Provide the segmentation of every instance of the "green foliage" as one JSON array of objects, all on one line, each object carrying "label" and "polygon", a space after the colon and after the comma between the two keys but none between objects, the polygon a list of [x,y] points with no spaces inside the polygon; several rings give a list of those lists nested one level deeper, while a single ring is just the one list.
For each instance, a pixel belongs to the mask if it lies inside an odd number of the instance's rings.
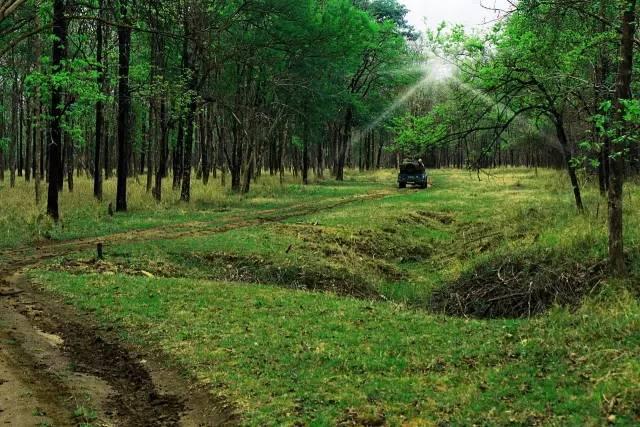
[{"label": "green foliage", "polygon": [[[398,136],[395,147],[406,152],[424,152],[435,147],[465,146],[469,163],[481,165],[484,159],[494,157],[498,150],[519,148],[543,151],[548,141],[544,134],[556,134],[561,127],[569,137],[568,145],[579,149],[572,162],[575,167],[596,167],[600,160],[601,137],[607,136],[614,144],[630,147],[637,139],[632,133],[638,119],[638,107],[635,100],[624,104],[623,123],[615,125],[610,121],[615,69],[619,39],[617,24],[621,11],[619,2],[612,1],[584,2],[579,7],[565,2],[543,2],[523,0],[518,3],[513,12],[491,31],[471,33],[461,26],[450,27],[443,25],[428,34],[428,49],[456,65],[458,72],[450,82],[440,85],[439,96],[434,98],[430,92],[425,93],[420,109],[395,122],[394,131]],[[573,126],[581,131],[567,132]],[[599,104],[607,108],[598,110]]]}]

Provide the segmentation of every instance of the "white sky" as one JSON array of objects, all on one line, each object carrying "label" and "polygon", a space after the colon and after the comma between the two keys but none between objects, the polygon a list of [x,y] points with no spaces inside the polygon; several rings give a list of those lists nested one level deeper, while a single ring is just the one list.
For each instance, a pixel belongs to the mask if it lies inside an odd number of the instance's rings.
[{"label": "white sky", "polygon": [[425,17],[428,28],[435,29],[440,23],[444,21],[455,24],[464,24],[468,29],[487,27],[500,16],[496,12],[486,9],[482,6],[506,9],[509,4],[507,0],[401,0],[411,11],[408,17],[409,22],[419,30],[425,30]]}]

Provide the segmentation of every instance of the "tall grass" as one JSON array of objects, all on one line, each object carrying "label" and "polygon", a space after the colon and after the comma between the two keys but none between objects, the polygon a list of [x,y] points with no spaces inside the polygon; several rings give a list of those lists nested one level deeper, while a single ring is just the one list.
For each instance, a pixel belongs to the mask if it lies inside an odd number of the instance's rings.
[{"label": "tall grass", "polygon": [[19,178],[14,189],[9,187],[8,181],[0,182],[0,248],[12,247],[29,244],[42,239],[62,239],[156,226],[193,220],[207,220],[210,214],[222,209],[247,208],[273,208],[311,200],[315,197],[345,196],[365,192],[377,186],[388,185],[393,172],[388,171],[362,175],[349,170],[344,183],[320,179],[312,180],[310,187],[303,186],[301,178],[287,173],[281,183],[280,176],[262,175],[252,186],[249,195],[231,193],[228,175],[226,186],[222,186],[220,178],[213,179],[205,186],[201,180],[193,180],[191,186],[191,203],[180,202],[180,189],[172,190],[172,177],[165,178],[162,202],[157,203],[150,192],[146,191],[145,176],[128,180],[128,212],[112,218],[108,215],[108,207],[111,202],[115,207],[116,179],[104,181],[103,202],[98,202],[93,197],[93,184],[91,178],[84,176],[75,178],[73,193],[68,191],[66,183],[60,198],[61,222],[55,225],[46,215],[46,193],[41,203],[36,204],[33,182],[28,183]]}]

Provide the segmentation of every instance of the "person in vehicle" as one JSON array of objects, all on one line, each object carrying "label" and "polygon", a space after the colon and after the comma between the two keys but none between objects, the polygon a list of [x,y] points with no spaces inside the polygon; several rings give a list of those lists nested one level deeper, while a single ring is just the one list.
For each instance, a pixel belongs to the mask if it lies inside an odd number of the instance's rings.
[{"label": "person in vehicle", "polygon": [[398,176],[398,184],[400,189],[406,188],[409,183],[420,188],[427,188],[428,180],[427,171],[421,158],[419,161],[411,161],[403,163],[400,167],[400,172]]}]

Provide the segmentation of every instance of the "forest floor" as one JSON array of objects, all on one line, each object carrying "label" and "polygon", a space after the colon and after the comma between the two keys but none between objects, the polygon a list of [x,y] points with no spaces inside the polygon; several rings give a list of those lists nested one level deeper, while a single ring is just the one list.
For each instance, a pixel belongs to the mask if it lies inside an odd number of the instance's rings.
[{"label": "forest floor", "polygon": [[[561,172],[510,169],[479,176],[459,171],[434,171],[434,187],[428,190],[396,190],[392,171],[350,175],[344,183],[321,181],[306,188],[291,181],[280,187],[267,176],[248,197],[230,195],[216,185],[195,187],[193,204],[181,205],[171,192],[159,208],[132,182],[131,213],[108,217],[105,203],[89,202],[90,182],[79,180],[74,194],[63,194],[63,225],[51,225],[32,203],[27,188],[0,189],[5,202],[0,208],[0,419],[20,425],[164,425],[278,424],[349,425],[517,424],[634,425],[640,422],[640,259],[638,255],[640,186],[628,186],[627,238],[631,278],[627,281],[608,281],[603,263],[606,253],[605,203],[589,185],[584,193],[590,212],[578,216]],[[105,259],[95,259],[96,243],[104,243]]]}]

